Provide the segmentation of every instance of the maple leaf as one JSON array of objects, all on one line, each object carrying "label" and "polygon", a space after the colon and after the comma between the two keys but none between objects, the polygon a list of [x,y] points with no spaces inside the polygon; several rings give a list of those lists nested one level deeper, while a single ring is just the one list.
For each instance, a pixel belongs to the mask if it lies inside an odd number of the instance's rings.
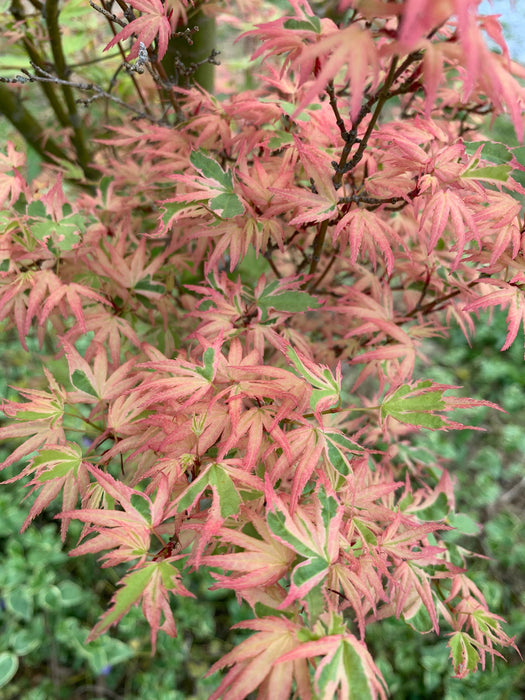
[{"label": "maple leaf", "polygon": [[185,0],[174,0],[171,7],[166,2],[165,6],[161,0],[127,0],[127,4],[133,7],[141,12],[141,16],[131,22],[118,33],[105,47],[105,51],[133,35],[137,37],[126,60],[137,58],[141,42],[147,49],[157,37],[158,61],[162,60],[167,50],[169,40],[172,33],[172,27],[176,27],[180,18],[186,24]]},{"label": "maple leaf", "polygon": [[[448,643],[457,677],[462,678],[476,670],[479,663],[485,668],[485,659],[487,653],[493,657],[502,655],[494,647],[494,645],[511,646],[519,652],[514,638],[510,638],[503,630],[500,623],[502,618],[490,612],[482,594],[475,584],[462,573],[453,578],[450,592],[445,602],[447,606],[443,608],[443,613],[454,630]],[[454,605],[453,602],[458,596],[461,600]]]},{"label": "maple leaf", "polygon": [[271,478],[274,483],[284,478],[293,470],[293,477],[291,495],[292,500],[291,505],[293,510],[299,501],[305,487],[317,468],[325,447],[322,431],[311,425],[306,425],[287,432],[286,437],[287,448],[278,458],[269,471]]},{"label": "maple leaf", "polygon": [[273,199],[271,207],[267,211],[267,215],[274,215],[292,210],[296,212],[288,222],[292,225],[301,226],[333,219],[337,216],[338,212],[337,207],[337,198],[334,190],[334,197],[330,199],[321,194],[315,193],[310,190],[303,187],[296,187],[292,188],[271,188],[271,191],[278,196]]},{"label": "maple leaf", "polygon": [[510,247],[512,258],[516,257],[520,249],[521,241],[521,229],[519,215],[521,208],[519,202],[509,195],[499,192],[485,191],[486,209],[479,216],[480,222],[485,230],[489,229],[495,236],[489,265],[495,264],[509,246]]},{"label": "maple leaf", "polygon": [[348,614],[347,605],[351,606],[355,614],[361,639],[364,640],[366,623],[365,616],[369,606],[375,613],[377,600],[386,600],[386,595],[381,581],[381,577],[377,570],[377,563],[374,557],[363,552],[358,556],[352,556],[350,562],[338,561],[331,568],[327,583],[327,589],[333,592],[341,590],[344,596],[345,614]]},{"label": "maple leaf", "polygon": [[[333,29],[336,25],[329,19],[320,20],[314,13],[307,2],[291,3],[296,11],[296,17],[285,17],[269,22],[259,24],[256,29],[244,33],[239,39],[246,36],[255,35],[263,44],[254,52],[251,58],[254,60],[264,54],[268,57],[273,55],[286,54],[288,63],[300,58],[304,45],[304,40],[308,38],[314,41],[318,39],[322,26],[327,26]],[[307,76],[313,65],[309,64],[304,70]]]},{"label": "maple leaf", "polygon": [[[35,472],[34,478],[29,482],[28,487],[32,486],[30,494],[40,490],[33,503],[26,519],[21,529],[22,532],[42,510],[50,504],[59,493],[63,490],[62,506],[64,510],[75,508],[79,493],[83,494],[89,483],[86,465],[83,461],[81,448],[73,443],[54,445],[46,442],[45,447],[40,449],[37,454],[23,471],[23,475]],[[61,537],[64,542],[70,518],[63,518],[61,525]]]},{"label": "maple leaf", "polygon": [[[99,294],[89,287],[74,282],[66,283],[60,281],[59,285],[54,288],[49,295],[40,311],[39,318],[39,323],[43,324],[55,307],[59,307],[65,317],[67,313],[64,307],[64,301],[67,300],[70,308],[77,321],[80,328],[85,334],[86,330],[84,311],[81,296],[109,306],[110,302]],[[31,318],[29,311],[30,305],[34,304],[36,300],[30,297],[26,325],[30,324]]]},{"label": "maple leaf", "polygon": [[59,172],[55,183],[46,193],[42,195],[40,201],[45,205],[45,209],[48,215],[55,221],[59,221],[64,215],[64,206],[67,201],[63,188],[62,177],[62,173]]},{"label": "maple leaf", "polygon": [[165,290],[164,286],[157,281],[153,281],[153,276],[164,263],[165,256],[160,254],[151,259],[146,249],[146,241],[143,237],[129,255],[124,256],[119,249],[121,245],[119,241],[114,245],[108,241],[104,241],[104,249],[100,248],[95,252],[96,256],[95,260],[91,266],[94,272],[109,279],[118,285],[118,293],[124,301],[128,301],[130,290],[149,299],[157,299]]},{"label": "maple leaf", "polygon": [[[138,559],[138,564],[144,564],[149,554],[151,537],[155,534],[155,529],[163,522],[168,501],[169,489],[167,478],[161,479],[154,502],[145,494],[119,482],[109,474],[92,465],[87,465],[88,472],[94,477],[101,490],[111,499],[122,506],[122,510],[110,509],[86,508],[61,512],[56,518],[76,519],[88,524],[83,536],[95,532],[95,536],[80,544],[71,551],[71,555],[80,555],[88,552],[95,553],[104,550],[111,550],[102,556],[103,567],[114,566],[119,563],[128,562]],[[146,517],[132,505],[132,497],[143,499],[149,507],[150,516]]]},{"label": "maple leaf", "polygon": [[338,215],[338,196],[332,180],[333,170],[331,163],[331,157],[324,151],[302,141],[294,135],[295,146],[306,174],[313,184],[312,188],[285,186],[287,187],[273,186],[268,189],[275,195],[266,213],[267,217],[290,210],[291,208],[297,212],[290,220],[290,225],[300,225],[332,219]]},{"label": "maple leaf", "polygon": [[480,244],[479,233],[474,214],[465,201],[454,190],[438,190],[426,203],[420,223],[420,229],[422,233],[426,223],[430,221],[430,236],[427,247],[428,255],[435,248],[450,220],[453,226],[453,238],[456,242],[457,254],[454,263],[454,268],[458,265],[468,241],[474,239]]},{"label": "maple leaf", "polygon": [[[114,367],[118,366],[121,357],[122,337],[127,338],[135,348],[139,348],[141,344],[139,337],[129,321],[113,314],[105,306],[86,310],[85,317],[86,332],[93,334],[91,342],[85,353],[84,358],[87,362],[91,361],[101,346],[107,346],[111,361]],[[86,337],[76,324],[63,337],[68,343],[72,344],[81,336]]]},{"label": "maple leaf", "polygon": [[410,624],[411,619],[416,615],[423,604],[426,609],[431,621],[431,629],[439,635],[439,624],[430,583],[432,576],[421,567],[412,562],[404,561],[395,570],[395,581],[392,585],[391,597],[395,602],[395,614],[398,618],[402,613],[405,620]]},{"label": "maple leaf", "polygon": [[[10,465],[45,444],[62,444],[66,441],[63,426],[63,418],[66,399],[66,392],[44,366],[43,370],[51,391],[26,389],[18,388],[19,393],[28,400],[24,403],[9,401],[4,401],[2,405],[3,412],[9,417],[14,418],[17,422],[0,428],[0,439],[26,437],[22,444],[12,451],[9,455],[0,465],[2,469]],[[25,471],[10,480],[13,481],[22,477]]]},{"label": "maple leaf", "polygon": [[379,698],[386,700],[385,683],[381,673],[375,664],[365,644],[347,632],[341,620],[334,615],[330,625],[334,632],[344,630],[337,633],[330,633],[310,641],[305,642],[284,654],[277,663],[286,663],[302,659],[323,657],[321,661],[316,663],[315,680],[316,689],[320,700],[375,700]]},{"label": "maple leaf", "polygon": [[191,202],[206,203],[212,211],[222,218],[229,219],[241,215],[245,210],[245,206],[236,192],[236,187],[231,170],[224,171],[220,165],[203,150],[193,150],[190,156],[190,161],[193,167],[202,174],[198,176],[182,175],[173,175],[172,179],[186,184],[193,190],[164,201],[167,203],[171,202],[182,203]]},{"label": "maple leaf", "polygon": [[288,700],[291,693],[294,679],[302,700],[310,700],[312,696],[307,665],[303,659],[284,659],[285,654],[299,646],[298,635],[303,628],[298,624],[286,619],[277,617],[267,617],[263,619],[250,620],[234,624],[233,629],[239,628],[255,630],[255,634],[242,642],[212,666],[206,675],[209,675],[233,663],[233,667],[225,676],[215,692],[210,696],[210,700],[218,700],[221,696],[231,700],[242,700],[259,687],[259,696],[268,700]]},{"label": "maple leaf", "polygon": [[234,575],[211,574],[217,582],[211,589],[224,588],[229,588],[242,594],[244,590],[256,587],[263,588],[276,583],[289,571],[290,565],[296,557],[296,552],[278,541],[264,519],[254,511],[243,508],[242,514],[247,523],[251,523],[260,537],[256,538],[238,530],[224,527],[219,530],[217,534],[221,542],[230,544],[242,550],[227,554],[216,554],[202,557],[202,563],[214,567],[219,567],[224,571],[236,572]]},{"label": "maple leaf", "polygon": [[460,388],[455,386],[435,384],[430,380],[424,380],[415,385],[405,384],[389,392],[381,404],[380,413],[383,422],[390,416],[403,423],[416,426],[422,426],[431,430],[475,428],[451,421],[440,413],[458,408],[466,408],[480,406],[487,406],[499,410],[503,410],[495,404],[487,401],[444,396],[444,392],[451,389]]},{"label": "maple leaf", "polygon": [[[245,454],[242,459],[244,469],[253,470],[261,456],[261,449],[269,447],[267,437],[274,438],[285,451],[289,452],[287,439],[276,423],[276,407],[264,405],[246,409],[241,413],[228,438],[224,441],[218,454],[219,459],[224,458],[233,447],[242,448]],[[242,397],[238,397],[241,402]]]},{"label": "maple leaf", "polygon": [[[399,381],[411,377],[416,356],[417,341],[410,334],[411,329],[403,330],[395,316],[392,293],[389,287],[382,286],[380,300],[376,299],[369,295],[354,289],[348,290],[346,297],[337,307],[332,307],[334,312],[343,314],[347,318],[355,318],[362,323],[351,328],[343,337],[348,338],[361,336],[359,345],[366,349],[351,360],[352,364],[361,364],[366,363],[370,368],[370,363],[377,363],[386,361],[392,364],[394,360],[401,359],[401,364],[396,373]],[[373,349],[367,350],[367,346]],[[384,340],[388,341],[382,345]]]},{"label": "maple leaf", "polygon": [[484,653],[488,649],[481,647],[469,634],[459,631],[452,634],[448,643],[455,673],[455,677],[460,679],[465,678],[468,674],[476,671],[481,660],[480,655],[480,650]]},{"label": "maple leaf", "polygon": [[301,506],[294,507],[293,513],[269,486],[270,481],[267,477],[265,493],[270,509],[267,515],[267,523],[275,537],[285,545],[293,549],[303,560],[294,567],[291,574],[289,592],[280,607],[285,608],[295,601],[304,599],[318,584],[326,580],[331,566],[337,559],[339,552],[339,530],[343,513],[342,507],[334,496],[328,495],[324,487],[320,488],[315,503],[313,517]]},{"label": "maple leaf", "polygon": [[33,273],[30,277],[30,290],[27,302],[27,309],[24,315],[23,332],[24,336],[28,334],[33,318],[38,318],[39,324],[45,298],[58,290],[62,286],[62,282],[52,270],[44,269]]},{"label": "maple leaf", "polygon": [[[112,607],[105,613],[90,632],[86,641],[90,642],[105,632],[112,626],[118,623],[133,605],[137,605],[142,599],[142,611],[151,628],[152,656],[156,649],[156,641],[159,629],[163,631],[172,637],[176,637],[176,627],[168,598],[168,592],[187,597],[196,597],[181,584],[180,572],[171,562],[181,558],[177,556],[166,560],[148,563],[143,565],[124,576],[119,582],[121,586],[112,599]],[[163,613],[164,621],[161,625],[161,617]]]},{"label": "maple leaf", "polygon": [[352,24],[342,29],[327,25],[326,33],[300,53],[299,64],[311,65],[318,61],[321,67],[302,96],[294,114],[295,115],[315,98],[324,91],[329,82],[341,72],[345,65],[347,70],[342,74],[342,81],[349,83],[350,97],[350,117],[355,120],[361,107],[365,85],[370,80],[370,89],[374,90],[377,85],[379,76],[379,60],[377,47],[369,33],[365,31],[357,24]]},{"label": "maple leaf", "polygon": [[[509,70],[509,55],[500,24],[495,16],[477,17],[476,5],[467,0],[445,0],[438,2],[431,0],[407,0],[403,5],[398,41],[401,54],[424,49],[424,70],[429,86],[426,109],[428,113],[436,91],[438,81],[442,78],[442,54],[450,54],[449,59],[461,62],[465,67],[463,79],[463,100],[467,102],[474,88],[479,86],[498,108],[503,108],[503,100],[511,113],[520,141],[523,128],[523,123],[517,96],[521,90],[514,82]],[[438,42],[436,46],[431,45],[427,38],[438,27],[449,34],[448,40]],[[483,28],[500,47],[503,55],[499,56],[488,48],[482,33]]]},{"label": "maple leaf", "polygon": [[27,192],[27,187],[25,181],[17,169],[25,164],[26,158],[24,154],[16,151],[14,144],[10,141],[7,141],[7,154],[0,153],[0,206],[7,202],[10,207],[15,203],[21,192]]},{"label": "maple leaf", "polygon": [[104,346],[99,345],[94,352],[93,369],[88,363],[78,352],[74,346],[64,339],[62,343],[68,363],[71,382],[77,391],[68,393],[70,400],[74,402],[97,403],[101,400],[108,400],[115,399],[136,385],[140,380],[140,376],[131,374],[130,370],[135,363],[134,359],[129,360],[118,367],[113,373],[108,376],[108,368],[107,353]]},{"label": "maple leaf", "polygon": [[501,349],[503,351],[508,349],[512,344],[516,338],[521,323],[525,323],[525,295],[519,285],[525,283],[525,275],[519,273],[513,277],[509,283],[499,280],[487,280],[486,284],[495,286],[501,288],[497,291],[489,292],[476,300],[467,304],[464,308],[465,311],[471,311],[480,309],[484,309],[495,306],[508,307],[507,322],[507,336],[504,344]]},{"label": "maple leaf", "polygon": [[396,244],[402,247],[402,241],[391,225],[376,214],[360,207],[352,209],[342,217],[335,228],[333,235],[334,242],[340,237],[342,245],[348,245],[350,250],[350,260],[355,263],[362,247],[367,252],[375,267],[376,258],[374,245],[378,247],[384,255],[386,267],[389,274],[393,271],[394,257],[392,245]]},{"label": "maple leaf", "polygon": [[205,520],[203,524],[195,525],[189,524],[188,529],[196,529],[198,533],[198,540],[191,554],[191,561],[196,566],[200,565],[203,551],[218,533],[223,524],[229,517],[237,515],[242,501],[237,487],[230,475],[228,465],[219,463],[211,463],[202,471],[196,479],[192,481],[177,500],[176,509],[178,513],[192,509],[207,491],[211,491],[211,504],[204,511]]}]

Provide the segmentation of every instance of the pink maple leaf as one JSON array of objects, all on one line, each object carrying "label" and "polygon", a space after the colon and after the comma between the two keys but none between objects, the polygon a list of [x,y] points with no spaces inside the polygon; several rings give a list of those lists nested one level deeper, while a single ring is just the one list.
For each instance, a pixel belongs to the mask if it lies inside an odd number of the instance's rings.
[{"label": "pink maple leaf", "polygon": [[465,311],[472,311],[497,306],[508,307],[507,324],[507,336],[504,344],[501,349],[503,351],[508,349],[512,344],[516,338],[521,323],[525,323],[525,296],[517,283],[523,284],[524,277],[521,273],[517,275],[508,283],[498,280],[491,280],[486,283],[499,287],[499,289],[484,295],[469,304],[465,307]]},{"label": "pink maple leaf", "polygon": [[0,152],[0,206],[8,201],[10,207],[18,198],[20,192],[25,191],[27,187],[23,178],[16,168],[24,165],[26,160],[25,155],[16,151],[12,141],[7,141],[7,156]]},{"label": "pink maple leaf", "polygon": [[291,621],[275,617],[268,617],[263,619],[250,620],[238,623],[233,627],[255,630],[254,634],[237,646],[213,665],[207,675],[232,664],[232,666],[215,692],[210,696],[210,700],[217,700],[222,697],[232,700],[241,700],[262,685],[265,689],[264,697],[274,700],[287,700],[290,696],[294,678],[302,700],[310,700],[311,694],[307,665],[303,658],[285,659],[285,655],[299,648],[298,634],[303,628]]},{"label": "pink maple leaf", "polygon": [[162,59],[166,53],[168,45],[173,29],[180,19],[186,21],[184,0],[178,0],[173,7],[164,4],[159,0],[127,0],[129,5],[140,11],[142,15],[128,24],[108,43],[104,50],[108,50],[117,44],[135,34],[137,38],[128,56],[128,60],[137,58],[141,42],[147,49],[157,37],[158,60]]}]

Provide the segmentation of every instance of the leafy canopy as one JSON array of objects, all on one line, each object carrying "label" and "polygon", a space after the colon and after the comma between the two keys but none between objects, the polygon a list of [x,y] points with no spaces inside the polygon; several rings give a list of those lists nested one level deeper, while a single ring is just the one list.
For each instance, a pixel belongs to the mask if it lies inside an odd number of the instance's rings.
[{"label": "leafy canopy", "polygon": [[[153,650],[159,630],[176,635],[173,598],[194,595],[187,585],[188,571],[209,568],[218,588],[234,591],[251,609],[254,617],[238,625],[254,633],[209,670],[229,668],[212,697],[243,700],[256,690],[260,698],[385,698],[387,690],[367,644],[367,625],[393,616],[420,630],[447,634],[454,673],[462,678],[514,643],[467,576],[467,554],[441,535],[462,519],[455,511],[452,481],[438,454],[429,466],[413,447],[413,436],[420,430],[462,430],[456,411],[490,403],[457,396],[458,387],[437,384],[414,369],[418,358],[433,362],[432,340],[457,322],[467,336],[475,330],[477,310],[500,306],[507,311],[508,331],[503,350],[516,340],[525,311],[523,149],[489,141],[482,133],[482,115],[509,113],[519,139],[523,136],[524,71],[510,60],[496,17],[478,16],[472,0],[341,1],[328,6],[293,0],[285,11],[262,0],[192,6],[184,1],[132,0],[102,6],[93,16],[93,57],[119,46],[115,72],[101,67],[93,84],[76,80],[67,64],[89,77],[92,63],[64,55],[58,13],[35,20],[18,8],[16,17],[6,17],[8,40],[22,35],[35,73],[59,128],[42,133],[38,149],[52,163],[31,178],[25,148],[10,141],[0,159],[0,202],[4,208],[0,238],[0,321],[17,329],[22,349],[35,329],[42,347],[54,347],[55,360],[21,392],[21,401],[4,401],[0,439],[20,441],[2,466],[18,463],[34,499],[24,526],[59,497],[63,537],[72,518],[85,523],[81,540],[71,554],[101,553],[105,567],[128,564],[109,609],[90,633],[93,640],[139,603],[151,627]],[[256,90],[243,84],[240,70],[218,71],[216,95],[187,84],[198,63],[184,66],[176,42],[192,40],[195,9],[245,32],[237,39],[254,48]],[[75,90],[91,91],[107,108],[90,98],[86,117],[71,98]],[[445,512],[439,521],[427,521],[423,514],[439,497]],[[8,89],[35,89],[23,74]],[[499,54],[486,47],[485,33],[499,44]],[[96,83],[113,76],[109,91]],[[43,60],[51,46],[52,71]]]}]

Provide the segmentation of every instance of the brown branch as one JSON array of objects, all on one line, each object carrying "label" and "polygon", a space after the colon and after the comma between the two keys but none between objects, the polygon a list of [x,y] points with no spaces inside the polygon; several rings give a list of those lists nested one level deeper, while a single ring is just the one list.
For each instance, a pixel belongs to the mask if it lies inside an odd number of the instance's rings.
[{"label": "brown branch", "polygon": [[[328,227],[328,221],[326,220],[320,224],[319,230],[314,240],[313,246],[313,250],[310,262],[309,275],[313,274],[316,272],[318,264],[320,260]],[[306,287],[310,286],[307,283]]]},{"label": "brown branch", "polygon": [[99,176],[99,171],[91,166],[91,156],[87,146],[83,127],[72,89],[67,82],[69,71],[63,50],[58,19],[59,13],[58,0],[45,0],[45,20],[49,35],[49,42],[51,46],[57,76],[62,80],[62,91],[68,112],[68,120],[73,132],[72,141],[78,162],[87,180],[96,180]]},{"label": "brown branch", "polygon": [[392,60],[388,74],[383,85],[375,96],[372,104],[376,104],[374,111],[365,133],[359,144],[358,148],[349,162],[345,162],[342,156],[334,176],[334,185],[341,183],[343,174],[353,169],[360,161],[368,144],[369,139],[381,113],[385,104],[390,96],[389,92],[391,87],[395,80],[396,70],[398,58],[395,55]]},{"label": "brown branch", "polygon": [[[67,114],[58,98],[52,85],[48,84],[41,84],[40,86],[48,101],[57,119],[61,126],[65,127],[69,125]],[[44,57],[40,54],[26,31],[22,37],[22,43],[30,61],[36,65],[44,67],[46,62]],[[26,18],[24,9],[20,0],[13,0],[10,7],[11,14],[16,21],[20,22],[24,22]]]},{"label": "brown branch", "polygon": [[54,163],[58,160],[67,160],[67,154],[56,143],[51,137],[46,136],[39,122],[36,121],[31,113],[24,107],[15,91],[0,83],[0,111],[20,133],[26,142],[31,145],[38,154],[47,162]]}]

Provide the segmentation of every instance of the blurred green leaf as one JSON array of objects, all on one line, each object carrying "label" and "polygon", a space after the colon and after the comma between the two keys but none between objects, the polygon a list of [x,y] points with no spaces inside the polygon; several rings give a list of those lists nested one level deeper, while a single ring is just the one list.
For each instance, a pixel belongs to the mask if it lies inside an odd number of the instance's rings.
[{"label": "blurred green leaf", "polygon": [[13,677],[17,672],[19,663],[16,655],[10,652],[0,652],[0,687],[5,686]]}]

